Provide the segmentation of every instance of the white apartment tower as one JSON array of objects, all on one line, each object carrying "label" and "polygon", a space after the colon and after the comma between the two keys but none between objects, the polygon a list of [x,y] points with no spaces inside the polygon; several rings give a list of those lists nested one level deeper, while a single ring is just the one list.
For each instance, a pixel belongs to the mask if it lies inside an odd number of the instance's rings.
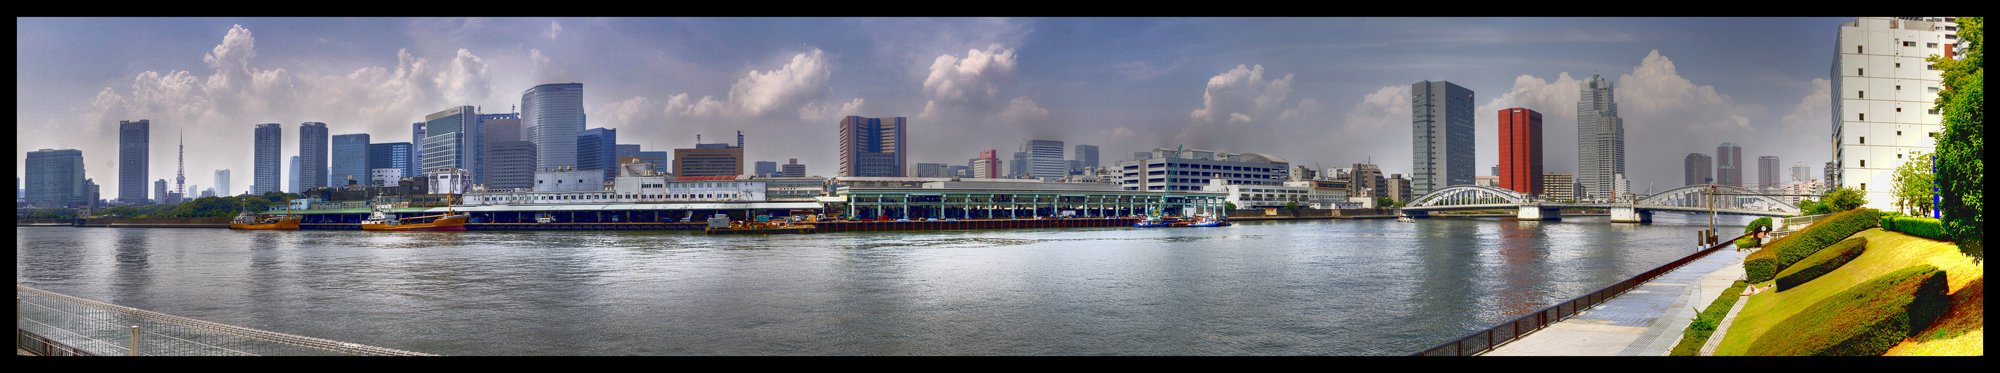
[{"label": "white apartment tower", "polygon": [[1833,115],[1831,137],[1835,170],[1829,171],[1829,184],[1861,190],[1866,193],[1867,207],[1885,210],[1893,210],[1893,171],[1911,157],[1928,156],[1935,150],[1935,137],[1942,132],[1941,115],[1933,109],[1941,84],[1941,72],[1924,61],[1929,55],[1952,56],[1957,42],[1955,17],[1860,17],[1855,21],[1839,25],[1831,74],[1831,87],[1837,97],[1832,106]]}]

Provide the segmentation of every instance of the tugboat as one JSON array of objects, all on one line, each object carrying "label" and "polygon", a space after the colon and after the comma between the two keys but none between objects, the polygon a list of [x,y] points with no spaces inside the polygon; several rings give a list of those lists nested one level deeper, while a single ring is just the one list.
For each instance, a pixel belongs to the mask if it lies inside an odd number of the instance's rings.
[{"label": "tugboat", "polygon": [[470,218],[470,214],[454,214],[451,209],[451,204],[447,202],[447,212],[442,214],[412,217],[398,219],[391,209],[391,205],[376,205],[369,219],[361,223],[362,230],[373,231],[466,231],[465,225]]},{"label": "tugboat", "polygon": [[300,230],[301,217],[289,215],[290,202],[288,198],[287,203],[287,214],[259,219],[249,211],[243,211],[229,224],[230,228],[234,230]]}]

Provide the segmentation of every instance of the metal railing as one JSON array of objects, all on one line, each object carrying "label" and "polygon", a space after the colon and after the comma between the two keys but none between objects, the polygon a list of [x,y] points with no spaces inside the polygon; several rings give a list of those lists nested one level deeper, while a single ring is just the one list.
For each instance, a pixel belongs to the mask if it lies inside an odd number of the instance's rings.
[{"label": "metal railing", "polygon": [[17,346],[45,355],[218,356],[325,355],[397,356],[431,356],[435,355],[299,336],[215,323],[98,302],[17,285]]},{"label": "metal railing", "polygon": [[[1639,286],[1650,280],[1694,261],[1724,247],[1732,245],[1736,239],[1730,239],[1682,258],[1580,297],[1564,302],[1469,335],[1416,353],[1411,356],[1472,356],[1487,352],[1502,344],[1518,339],[1524,335],[1541,329],[1570,317]],[[1746,234],[1738,238],[1751,235]]]}]

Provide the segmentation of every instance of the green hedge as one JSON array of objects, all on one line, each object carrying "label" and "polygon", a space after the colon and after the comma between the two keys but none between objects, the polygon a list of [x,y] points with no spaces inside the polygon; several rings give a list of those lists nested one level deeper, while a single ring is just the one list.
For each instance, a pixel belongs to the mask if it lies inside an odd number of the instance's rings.
[{"label": "green hedge", "polygon": [[1947,294],[1947,274],[1932,265],[1924,264],[1906,268],[1874,278],[1812,305],[1764,332],[1748,350],[1748,355],[1767,356],[1879,356],[1906,338],[1918,334],[1950,307],[1950,300]]},{"label": "green hedge", "polygon": [[1937,219],[1914,217],[1895,217],[1883,220],[1891,222],[1884,224],[1884,229],[1908,234],[1934,240],[1946,240],[1944,228],[1941,220]]},{"label": "green hedge", "polygon": [[1770,217],[1761,217],[1754,220],[1747,225],[1744,230],[1744,233],[1751,233],[1756,231],[1761,226],[1771,226],[1773,221]]},{"label": "green hedge", "polygon": [[[1861,208],[1836,213],[1782,239],[1767,244],[1763,250],[1746,257],[1745,270],[1749,282],[1758,283],[1772,280],[1777,273],[1813,254],[1858,232],[1879,225],[1879,211],[1873,209]],[[1768,263],[1752,263],[1761,260],[1768,260]]]},{"label": "green hedge", "polygon": [[1793,288],[1829,273],[1854,259],[1866,251],[1867,239],[1860,237],[1855,237],[1840,242],[1788,267],[1776,276],[1777,291],[1784,291]]}]

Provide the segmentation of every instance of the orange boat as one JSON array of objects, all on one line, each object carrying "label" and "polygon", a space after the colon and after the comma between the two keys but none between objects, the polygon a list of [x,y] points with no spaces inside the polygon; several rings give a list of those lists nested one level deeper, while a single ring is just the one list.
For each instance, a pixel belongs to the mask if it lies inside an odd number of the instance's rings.
[{"label": "orange boat", "polygon": [[260,220],[246,212],[237,217],[230,225],[230,229],[247,230],[299,230],[301,220],[299,217],[289,216],[270,217]]},{"label": "orange boat", "polygon": [[442,214],[402,218],[397,218],[392,212],[389,205],[378,205],[369,218],[361,223],[362,230],[375,231],[462,231],[466,230],[465,225],[470,218],[470,214],[452,214],[448,204],[446,213]]},{"label": "orange boat", "polygon": [[241,212],[230,224],[230,229],[245,230],[299,230],[302,219],[297,216],[290,216],[289,211],[290,202],[288,198],[287,203],[287,215],[268,217],[260,219],[248,211]]}]

